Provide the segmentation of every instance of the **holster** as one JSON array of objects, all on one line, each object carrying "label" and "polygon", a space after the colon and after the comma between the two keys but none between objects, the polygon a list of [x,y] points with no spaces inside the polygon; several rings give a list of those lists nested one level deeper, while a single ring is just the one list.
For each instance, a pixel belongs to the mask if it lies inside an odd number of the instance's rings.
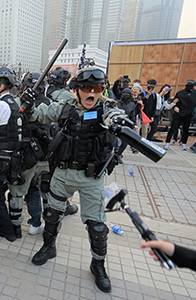
[{"label": "holster", "polygon": [[11,157],[10,154],[3,151],[0,151],[0,173],[4,173],[5,175],[9,175],[8,174],[10,170],[11,161]]},{"label": "holster", "polygon": [[22,149],[17,149],[11,154],[10,167],[9,173],[7,177],[10,184],[17,185],[21,185],[25,183],[25,181],[23,177],[21,175],[21,167],[23,158],[23,154],[21,150]]}]

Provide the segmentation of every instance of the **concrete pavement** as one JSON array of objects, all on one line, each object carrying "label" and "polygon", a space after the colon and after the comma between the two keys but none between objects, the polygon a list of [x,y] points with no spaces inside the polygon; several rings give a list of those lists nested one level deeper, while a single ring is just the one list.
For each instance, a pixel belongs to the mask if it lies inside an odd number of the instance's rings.
[{"label": "concrete pavement", "polygon": [[[75,215],[66,217],[63,221],[63,226],[57,238],[57,247],[58,253],[56,258],[49,260],[44,266],[34,266],[31,262],[32,257],[42,244],[42,235],[30,236],[27,232],[28,226],[26,222],[28,215],[24,204],[24,215],[25,219],[22,226],[23,237],[10,244],[5,238],[0,238],[0,300],[42,300],[49,299],[62,300],[66,299],[75,300],[79,299],[84,300],[118,300],[122,299],[145,300],[165,299],[170,300],[181,300],[196,299],[196,273],[186,269],[176,269],[169,271],[163,268],[149,256],[148,250],[141,250],[140,245],[142,238],[124,210],[107,214],[108,220],[117,225],[126,233],[123,237],[110,232],[108,242],[108,254],[106,262],[106,267],[112,283],[112,292],[108,294],[103,293],[95,286],[94,278],[89,269],[91,259],[87,232],[80,219],[79,212]],[[105,178],[105,186],[115,181],[120,188],[126,188],[128,192],[125,201],[133,211],[137,211],[146,225],[156,233],[157,238],[164,239],[195,249],[196,248],[196,155],[189,150],[184,152],[177,144],[172,146],[163,159],[156,164],[141,154],[133,154],[128,146],[123,157],[124,164],[117,166],[112,175]],[[130,163],[134,169],[134,176],[130,176],[127,168]],[[79,205],[79,197],[77,192],[72,201]],[[191,146],[194,142],[196,137],[190,137],[189,142]],[[156,145],[163,147],[163,142]]]}]

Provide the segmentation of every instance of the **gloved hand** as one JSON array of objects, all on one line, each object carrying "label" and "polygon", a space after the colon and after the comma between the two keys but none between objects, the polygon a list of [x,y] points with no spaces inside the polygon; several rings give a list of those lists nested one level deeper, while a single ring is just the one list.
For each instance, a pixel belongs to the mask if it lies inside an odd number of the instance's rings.
[{"label": "gloved hand", "polygon": [[24,111],[27,113],[31,112],[32,114],[32,111],[37,94],[33,89],[29,88],[28,89],[24,91],[20,99],[22,104],[22,105],[20,109],[21,112],[25,112]]},{"label": "gloved hand", "polygon": [[104,116],[103,117],[103,121],[104,125],[108,126],[109,127],[115,123],[117,123],[117,120],[118,118],[125,119],[127,115],[126,114],[122,114],[122,112],[120,111],[113,110],[115,111],[110,111],[109,114],[108,114]]}]

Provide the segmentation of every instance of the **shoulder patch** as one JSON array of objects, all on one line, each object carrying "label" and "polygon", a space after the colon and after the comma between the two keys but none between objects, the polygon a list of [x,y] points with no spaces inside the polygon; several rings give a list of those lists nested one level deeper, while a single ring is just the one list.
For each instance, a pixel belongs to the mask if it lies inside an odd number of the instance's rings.
[{"label": "shoulder patch", "polygon": [[66,100],[62,99],[56,102],[59,102],[59,104],[64,104],[68,101]]},{"label": "shoulder patch", "polygon": [[11,99],[9,98],[8,97],[7,102],[11,104],[15,102]]}]

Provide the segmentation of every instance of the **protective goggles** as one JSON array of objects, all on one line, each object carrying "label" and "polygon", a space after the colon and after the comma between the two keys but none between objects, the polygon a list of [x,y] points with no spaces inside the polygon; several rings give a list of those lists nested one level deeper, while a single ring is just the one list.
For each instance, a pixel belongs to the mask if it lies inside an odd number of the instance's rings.
[{"label": "protective goggles", "polygon": [[105,79],[106,77],[103,71],[101,70],[86,70],[82,72],[77,75],[77,81],[79,81],[88,80],[92,75],[95,79],[100,80]]},{"label": "protective goggles", "polygon": [[103,92],[104,88],[104,87],[100,85],[96,86],[89,86],[83,85],[79,85],[79,88],[84,92],[88,93],[92,91],[93,89],[95,93],[98,93]]}]

